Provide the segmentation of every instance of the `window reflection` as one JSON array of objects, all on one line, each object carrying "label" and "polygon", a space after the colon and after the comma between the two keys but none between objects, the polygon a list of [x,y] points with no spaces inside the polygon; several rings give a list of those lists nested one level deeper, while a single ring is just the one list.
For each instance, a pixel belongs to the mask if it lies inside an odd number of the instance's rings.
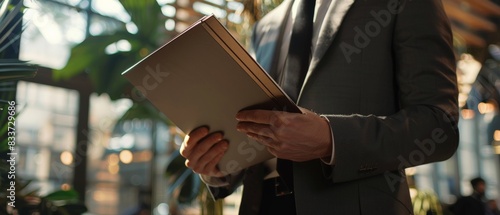
[{"label": "window reflection", "polygon": [[[90,101],[90,119],[89,124],[90,130],[89,155],[87,171],[88,175],[87,185],[88,195],[86,204],[91,212],[97,214],[123,214],[153,204],[157,205],[166,202],[165,196],[166,186],[164,173],[167,157],[172,148],[169,144],[170,134],[170,129],[164,124],[147,119],[134,119],[117,123],[117,121],[132,104],[127,98],[111,102],[107,96],[92,95]],[[154,182],[154,191],[150,189]],[[157,134],[153,136],[153,130]]]},{"label": "window reflection", "polygon": [[73,174],[73,158],[71,154],[74,150],[76,138],[76,127],[78,107],[78,94],[76,91],[33,83],[20,81],[18,84],[17,99],[19,106],[19,115],[17,119],[17,141],[19,159],[18,168],[20,177],[27,180],[32,180],[31,186],[38,188],[41,195],[60,189],[63,184],[70,186]]}]

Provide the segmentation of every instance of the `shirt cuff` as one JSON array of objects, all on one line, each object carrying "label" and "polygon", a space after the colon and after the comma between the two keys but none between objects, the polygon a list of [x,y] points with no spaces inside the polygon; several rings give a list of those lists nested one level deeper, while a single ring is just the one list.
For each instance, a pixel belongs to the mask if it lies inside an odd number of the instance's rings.
[{"label": "shirt cuff", "polygon": [[223,177],[213,177],[205,175],[199,174],[200,177],[203,182],[208,185],[212,187],[221,187],[228,186],[229,184],[228,176],[229,178],[230,176],[230,175]]},{"label": "shirt cuff", "polygon": [[330,157],[326,157],[322,158],[321,159],[322,162],[328,165],[334,165],[335,157],[335,148],[334,139],[333,130],[331,128],[329,119],[325,116],[323,115],[319,115],[326,120],[329,126],[331,135],[332,148],[332,152]]}]

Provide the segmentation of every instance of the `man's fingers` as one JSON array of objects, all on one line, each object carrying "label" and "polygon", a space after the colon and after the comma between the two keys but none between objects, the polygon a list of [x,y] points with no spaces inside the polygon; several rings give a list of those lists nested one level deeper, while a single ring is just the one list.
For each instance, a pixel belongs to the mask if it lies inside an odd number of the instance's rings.
[{"label": "man's fingers", "polygon": [[245,110],[237,113],[236,118],[238,121],[243,122],[251,122],[263,124],[268,124],[273,121],[273,117],[276,117],[274,112],[273,111],[265,110]]},{"label": "man's fingers", "polygon": [[218,176],[216,177],[222,176],[222,171],[221,173],[217,166],[217,165],[221,158],[223,157],[224,153],[219,153],[221,154],[218,154],[214,157],[205,165],[204,170],[207,173],[211,175]]},{"label": "man's fingers", "polygon": [[186,165],[194,171],[201,174],[211,175],[215,172],[216,172],[220,171],[216,168],[216,165],[220,160],[224,154],[228,147],[228,143],[226,140],[222,140],[216,144],[205,153],[202,154],[200,158],[196,159],[189,159],[186,163]]},{"label": "man's fingers", "polygon": [[277,144],[275,140],[269,137],[265,136],[258,135],[253,133],[247,133],[247,137],[248,136],[253,139],[254,139],[260,143],[268,147],[277,147]]},{"label": "man's fingers", "polygon": [[276,149],[275,149],[272,147],[268,147],[270,146],[266,147],[269,153],[271,153],[273,156],[278,157]]},{"label": "man's fingers", "polygon": [[212,160],[208,165],[209,170],[213,170],[212,171],[210,174],[214,175],[216,177],[221,177],[226,175],[218,169],[217,165],[218,163],[223,156],[225,154],[220,154]]},{"label": "man's fingers", "polygon": [[261,124],[249,122],[239,122],[237,125],[237,130],[243,133],[249,134],[250,133],[256,134],[256,135],[268,137],[272,139],[276,138],[274,132],[269,125],[265,124]]},{"label": "man's fingers", "polygon": [[[221,140],[221,141],[214,145],[210,150],[210,152],[206,153],[199,159],[199,163],[205,166],[206,166],[211,162],[221,155],[225,155],[224,154],[228,147],[228,142],[225,140]],[[220,159],[219,157],[219,160],[218,160],[215,161],[217,164]]]},{"label": "man's fingers", "polygon": [[296,117],[302,117],[305,115],[301,113],[292,113],[280,111],[258,110],[244,110],[246,111],[241,111],[236,115],[236,119],[240,122],[248,122],[260,124],[269,125],[274,128],[279,128],[284,126],[288,126],[298,119],[300,119]]},{"label": "man's fingers", "polygon": [[187,157],[190,159],[196,161],[200,159],[204,154],[209,153],[209,151],[212,147],[223,139],[223,134],[218,132],[219,133],[213,133],[207,136],[196,144],[196,146],[189,156]]},{"label": "man's fingers", "polygon": [[202,139],[208,134],[209,130],[207,127],[201,127],[194,130],[187,135],[186,136],[181,146],[180,152],[183,157],[187,158],[192,153],[193,149],[201,139]]}]

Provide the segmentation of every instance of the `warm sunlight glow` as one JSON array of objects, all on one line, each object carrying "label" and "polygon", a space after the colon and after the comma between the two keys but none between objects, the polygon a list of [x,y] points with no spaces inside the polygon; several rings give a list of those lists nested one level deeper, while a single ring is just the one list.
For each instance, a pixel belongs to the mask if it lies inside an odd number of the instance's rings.
[{"label": "warm sunlight glow", "polygon": [[116,154],[110,154],[108,157],[108,164],[111,165],[117,165],[119,161],[119,156]]},{"label": "warm sunlight glow", "polygon": [[66,184],[62,184],[61,187],[62,190],[66,191],[70,190],[71,186],[69,184],[65,183]]},{"label": "warm sunlight glow", "polygon": [[131,151],[127,150],[124,150],[120,152],[119,157],[121,162],[125,164],[127,164],[131,163],[133,159],[133,155]]},{"label": "warm sunlight glow", "polygon": [[405,169],[406,174],[409,176],[415,175],[416,171],[417,171],[416,168],[412,167],[413,168],[409,168]]},{"label": "warm sunlight glow", "polygon": [[461,112],[462,118],[465,119],[470,119],[474,118],[474,111],[470,109],[462,109]]},{"label": "warm sunlight glow", "polygon": [[482,102],[478,104],[478,109],[481,114],[485,114],[490,113],[494,111],[495,107],[493,104],[489,103],[484,103]]},{"label": "warm sunlight glow", "polygon": [[495,130],[494,133],[494,140],[500,142],[500,130]]},{"label": "warm sunlight glow", "polygon": [[152,153],[149,151],[143,151],[141,152],[136,153],[135,152],[133,161],[136,162],[146,162],[150,161],[152,157]]},{"label": "warm sunlight glow", "polygon": [[496,154],[500,154],[500,144],[494,144],[493,146],[495,153]]},{"label": "warm sunlight glow", "polygon": [[61,162],[66,165],[70,165],[73,161],[73,157],[72,153],[68,151],[65,151],[61,153],[60,158]]},{"label": "warm sunlight glow", "polygon": [[95,190],[92,196],[95,201],[100,202],[104,202],[107,204],[112,203],[116,203],[118,200],[117,192],[113,192],[113,190],[108,190]]},{"label": "warm sunlight glow", "polygon": [[409,191],[410,191],[410,195],[412,199],[416,197],[418,193],[418,191],[414,188],[410,188]]},{"label": "warm sunlight glow", "polygon": [[108,168],[109,173],[113,174],[114,175],[118,173],[119,171],[119,166],[117,165],[109,165]]}]

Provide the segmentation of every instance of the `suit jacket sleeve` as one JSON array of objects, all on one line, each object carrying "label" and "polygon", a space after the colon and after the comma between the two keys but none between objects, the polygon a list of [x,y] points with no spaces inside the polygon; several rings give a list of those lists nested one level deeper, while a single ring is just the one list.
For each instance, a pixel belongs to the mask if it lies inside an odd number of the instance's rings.
[{"label": "suit jacket sleeve", "polygon": [[392,115],[386,116],[364,115],[327,115],[334,135],[335,143],[335,164],[330,166],[322,163],[325,176],[335,182],[348,181],[385,173],[388,180],[392,180],[391,171],[404,168],[447,159],[453,155],[458,145],[458,136],[457,123],[458,119],[457,90],[455,67],[455,61],[452,44],[452,36],[448,19],[443,10],[441,1],[433,0],[420,0],[404,1],[406,5],[395,17],[393,36],[393,51],[395,83],[399,105],[399,111]]},{"label": "suit jacket sleeve", "polygon": [[240,171],[240,172],[233,174],[228,175],[224,177],[218,178],[211,177],[200,175],[200,176],[202,180],[207,186],[208,190],[209,190],[211,195],[214,200],[225,198],[231,194],[241,185],[245,171]]}]

